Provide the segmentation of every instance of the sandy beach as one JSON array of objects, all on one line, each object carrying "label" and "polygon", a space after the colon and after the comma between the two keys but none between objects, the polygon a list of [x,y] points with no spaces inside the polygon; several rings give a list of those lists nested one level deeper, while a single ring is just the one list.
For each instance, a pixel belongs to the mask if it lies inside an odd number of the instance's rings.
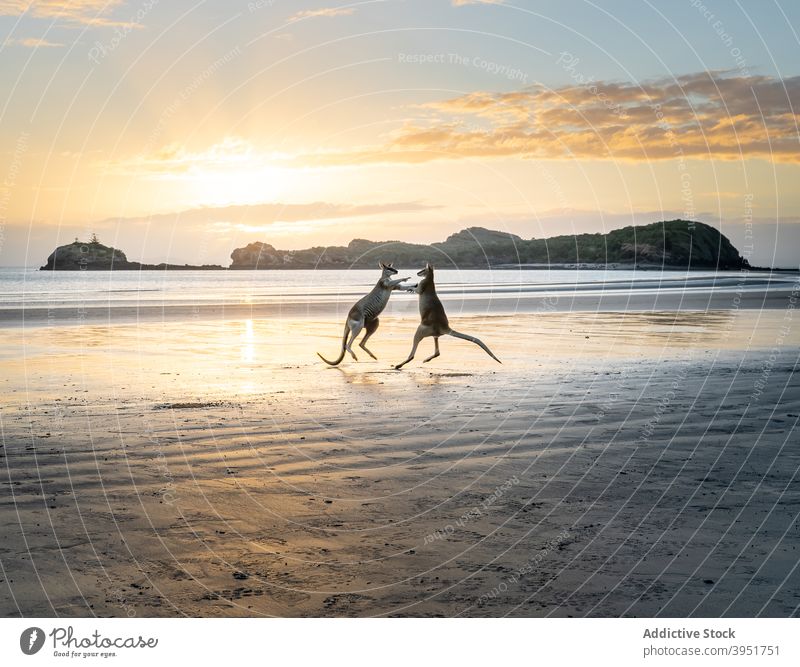
[{"label": "sandy beach", "polygon": [[28,327],[5,321],[1,387],[0,615],[20,616],[793,616],[800,607],[800,450],[796,447],[800,406],[800,327],[788,293],[751,293],[745,306],[692,310],[578,309],[566,304],[511,314],[452,311],[459,330],[479,335],[504,362],[501,366],[467,342],[443,338],[441,358],[423,365],[432,342],[400,373],[389,367],[406,357],[414,328],[413,301],[397,302],[370,345],[380,360],[345,361],[338,369],[322,366],[314,352],[335,353],[341,330],[340,317],[243,317],[239,310],[206,317]]}]

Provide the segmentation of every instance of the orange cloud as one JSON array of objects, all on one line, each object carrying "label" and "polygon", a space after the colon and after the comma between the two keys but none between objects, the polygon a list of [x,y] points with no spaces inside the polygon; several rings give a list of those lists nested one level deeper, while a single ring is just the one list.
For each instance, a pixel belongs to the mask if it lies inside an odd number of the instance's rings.
[{"label": "orange cloud", "polygon": [[185,227],[191,227],[212,224],[220,228],[244,231],[262,230],[280,223],[292,223],[334,220],[379,216],[397,213],[407,213],[431,210],[440,207],[415,201],[369,204],[357,204],[318,202],[300,204],[270,203],[193,208],[171,213],[162,213],[146,216],[110,218],[96,223],[100,228],[112,223],[144,223],[179,224]]},{"label": "orange cloud", "polygon": [[594,82],[590,84],[550,89],[538,86],[511,93],[475,92],[423,106],[435,116],[423,124],[406,124],[382,147],[340,153],[332,152],[296,157],[299,163],[327,165],[372,162],[423,162],[428,160],[491,157],[512,157],[536,159],[601,159],[642,161],[681,158],[736,159],[758,157],[777,162],[800,162],[798,115],[794,110],[800,108],[800,77],[777,79],[767,76],[734,76],[727,72],[706,72],[641,83]]},{"label": "orange cloud", "polygon": [[249,143],[237,137],[228,137],[220,142],[211,146],[205,150],[197,152],[190,151],[180,144],[167,144],[150,152],[119,160],[99,162],[101,166],[110,173],[143,176],[161,176],[174,177],[181,174],[197,173],[209,170],[219,170],[232,168],[253,169],[267,165],[266,156],[257,153]]},{"label": "orange cloud", "polygon": [[29,48],[50,48],[63,47],[64,44],[52,42],[45,39],[37,38],[23,38],[25,39],[12,40],[12,42],[10,43]]},{"label": "orange cloud", "polygon": [[17,16],[27,13],[31,16],[39,18],[58,19],[70,23],[77,23],[86,25],[113,26],[129,25],[128,23],[111,20],[106,17],[112,10],[124,3],[124,0],[0,0],[0,15]]},{"label": "orange cloud", "polygon": [[346,7],[344,8],[325,8],[314,10],[307,10],[301,11],[292,16],[290,20],[295,20],[307,18],[322,17],[330,17],[351,15],[355,12],[355,8],[351,7]]}]

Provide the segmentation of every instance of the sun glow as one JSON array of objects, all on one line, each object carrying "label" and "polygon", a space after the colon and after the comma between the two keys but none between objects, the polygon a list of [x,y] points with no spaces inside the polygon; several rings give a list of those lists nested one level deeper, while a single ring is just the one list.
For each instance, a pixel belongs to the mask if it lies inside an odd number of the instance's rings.
[{"label": "sun glow", "polygon": [[187,197],[206,206],[224,206],[240,204],[256,204],[264,201],[279,200],[283,197],[291,177],[286,170],[267,166],[251,167],[244,166],[224,169],[208,169],[184,175],[177,175],[177,180],[186,180],[185,192]]},{"label": "sun glow", "polygon": [[257,148],[249,142],[237,137],[227,137],[201,151],[192,151],[175,143],[150,154],[139,154],[132,157],[114,161],[106,165],[109,172],[155,182],[168,182],[181,199],[193,205],[208,206],[223,206],[241,204],[250,204],[281,199],[296,183],[298,169],[275,165],[284,156]]}]

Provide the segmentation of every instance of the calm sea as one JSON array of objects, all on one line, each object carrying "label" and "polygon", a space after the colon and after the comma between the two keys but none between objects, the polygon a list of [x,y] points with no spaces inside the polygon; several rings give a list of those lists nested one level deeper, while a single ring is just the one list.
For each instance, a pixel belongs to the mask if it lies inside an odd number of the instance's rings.
[{"label": "calm sea", "polygon": [[[32,269],[0,268],[0,309],[10,310],[31,307],[109,306],[222,304],[227,305],[313,300],[349,301],[365,293],[379,278],[378,270],[190,271],[103,271],[51,272]],[[503,269],[499,270],[441,270],[436,273],[439,294],[492,294],[508,296],[518,293],[602,290],[711,288],[734,283],[740,278],[737,273],[635,270],[538,270]],[[411,284],[418,281],[413,270],[400,275],[411,275]],[[749,284],[758,276],[751,274]]]}]

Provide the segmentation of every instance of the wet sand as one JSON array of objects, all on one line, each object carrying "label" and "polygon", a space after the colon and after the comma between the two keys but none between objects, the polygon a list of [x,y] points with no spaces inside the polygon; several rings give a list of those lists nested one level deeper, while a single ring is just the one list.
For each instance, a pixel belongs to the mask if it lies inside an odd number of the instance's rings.
[{"label": "wet sand", "polygon": [[800,325],[785,296],[772,296],[769,308],[638,312],[534,312],[516,315],[454,315],[454,327],[482,338],[505,363],[498,365],[472,344],[443,337],[441,357],[425,365],[431,341],[401,373],[389,367],[406,357],[415,323],[402,312],[385,318],[370,346],[380,360],[345,361],[340,368],[325,368],[313,353],[335,354],[342,326],[338,318],[266,319],[237,317],[4,329],[0,466],[0,614],[7,616],[320,616],[431,615],[452,616],[792,616],[800,604],[800,450],[798,446]]}]

